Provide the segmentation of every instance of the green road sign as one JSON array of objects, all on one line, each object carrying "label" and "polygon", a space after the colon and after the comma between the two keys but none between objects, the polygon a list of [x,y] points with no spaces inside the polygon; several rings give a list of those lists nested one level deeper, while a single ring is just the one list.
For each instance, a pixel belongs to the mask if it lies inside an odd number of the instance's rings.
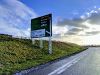
[{"label": "green road sign", "polygon": [[49,15],[42,16],[31,20],[31,37],[34,38],[47,37],[52,36],[52,14],[47,14]]}]

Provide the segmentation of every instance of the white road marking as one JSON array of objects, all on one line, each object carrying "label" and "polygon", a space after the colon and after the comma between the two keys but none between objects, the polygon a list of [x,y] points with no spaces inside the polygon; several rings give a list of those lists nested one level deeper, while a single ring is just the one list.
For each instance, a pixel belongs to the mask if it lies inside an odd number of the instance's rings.
[{"label": "white road marking", "polygon": [[68,66],[77,59],[80,57],[78,57],[74,59],[60,67],[47,75],[52,75],[58,72],[64,68],[66,67],[70,67]]},{"label": "white road marking", "polygon": [[78,62],[81,58],[82,57],[83,57],[88,54],[84,54],[84,55],[77,57],[67,63],[55,70],[48,74],[49,75],[61,74],[63,72],[71,66]]},{"label": "white road marking", "polygon": [[74,60],[73,64],[77,63],[79,60],[75,61]]},{"label": "white road marking", "polygon": [[69,64],[68,66],[62,69],[58,72],[57,73],[57,74],[61,74],[63,72],[68,68],[74,64]]},{"label": "white road marking", "polygon": [[56,73],[59,74],[60,74],[66,70],[65,68],[63,69]]}]

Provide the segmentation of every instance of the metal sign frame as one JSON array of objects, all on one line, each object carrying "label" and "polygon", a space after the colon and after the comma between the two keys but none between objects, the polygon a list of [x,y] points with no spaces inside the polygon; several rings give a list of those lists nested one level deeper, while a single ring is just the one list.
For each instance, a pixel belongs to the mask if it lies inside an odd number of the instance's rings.
[{"label": "metal sign frame", "polygon": [[53,28],[52,27],[51,21],[52,23],[51,19],[52,21],[52,14],[47,14],[49,15],[40,16],[42,17],[35,18],[31,20],[31,38],[35,38],[48,37],[52,36],[52,30],[49,30]]},{"label": "metal sign frame", "polygon": [[[49,15],[40,16],[42,17],[35,18],[31,20],[31,38],[38,38],[45,37],[49,37],[49,43],[48,47],[49,45],[48,49],[48,53],[51,54],[52,54],[52,14],[47,14]],[[40,41],[40,48],[43,48],[43,42],[41,38]],[[37,25],[37,26],[36,27],[36,25]],[[35,44],[35,41],[34,42]]]}]

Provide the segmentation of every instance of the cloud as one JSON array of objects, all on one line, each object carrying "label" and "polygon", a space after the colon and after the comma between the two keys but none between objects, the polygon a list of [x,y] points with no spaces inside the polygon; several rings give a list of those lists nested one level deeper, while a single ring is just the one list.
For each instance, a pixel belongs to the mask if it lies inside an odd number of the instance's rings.
[{"label": "cloud", "polygon": [[77,28],[71,28],[73,29],[69,29],[69,31],[64,34],[65,36],[68,35],[68,36],[71,35],[78,35],[79,32],[84,30],[85,29]]},{"label": "cloud", "polygon": [[53,24],[53,28],[52,26],[53,30],[52,28],[53,32],[53,37],[57,37],[55,38],[59,37],[64,36],[64,34],[69,30],[65,27],[60,27],[56,25]]},{"label": "cloud", "polygon": [[62,21],[58,21],[57,24],[59,26],[67,26],[65,25],[69,26],[80,27],[84,28],[88,28],[86,25],[82,24],[85,20],[80,18],[75,18],[71,19],[63,19]]},{"label": "cloud", "polygon": [[90,17],[89,18],[88,17],[89,23],[94,24],[100,25],[100,12],[96,13],[92,13]]},{"label": "cloud", "polygon": [[68,31],[68,32],[63,35],[67,36],[72,35],[77,35],[77,32]]},{"label": "cloud", "polygon": [[94,31],[90,32],[86,32],[87,35],[95,35],[100,33],[100,31]]},{"label": "cloud", "polygon": [[0,33],[4,33],[9,34],[16,36],[29,36],[30,34],[29,35],[29,30],[28,29],[30,28],[31,22],[30,24],[31,18],[33,18],[37,16],[37,15],[34,11],[21,2],[17,0],[1,0],[0,3]]},{"label": "cloud", "polygon": [[77,28],[72,28],[74,29],[70,29],[69,31],[76,32],[83,31],[83,29]]},{"label": "cloud", "polygon": [[[82,14],[79,18],[67,19],[58,20],[57,22],[57,26],[63,27],[68,26],[69,27],[67,33],[66,31],[65,35],[71,35],[86,36],[90,36],[95,35],[100,33],[100,29],[99,30],[98,29],[98,25],[100,25],[100,12],[100,8],[96,8],[88,12],[86,12],[83,16]],[[93,29],[98,30],[99,31],[93,31],[95,30]],[[100,28],[100,26],[99,27]]]},{"label": "cloud", "polygon": [[68,26],[68,31],[63,35],[77,35],[80,31],[84,31],[84,29],[88,29],[89,28],[85,23],[84,25],[85,20],[80,18],[75,18],[71,19],[65,19],[61,21],[58,21],[57,26],[63,27],[61,26],[65,27],[63,26]]}]

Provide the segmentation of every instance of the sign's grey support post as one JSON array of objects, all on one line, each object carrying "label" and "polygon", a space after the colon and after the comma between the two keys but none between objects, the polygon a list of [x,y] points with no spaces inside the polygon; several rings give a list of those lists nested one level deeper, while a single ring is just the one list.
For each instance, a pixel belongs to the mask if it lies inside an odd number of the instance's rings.
[{"label": "sign's grey support post", "polygon": [[49,54],[52,54],[52,39],[53,38],[49,37]]},{"label": "sign's grey support post", "polygon": [[52,33],[51,35],[52,29],[52,18],[51,16],[50,23],[50,32],[49,43],[49,54],[52,54]]},{"label": "sign's grey support post", "polygon": [[33,37],[32,39],[32,43],[34,46],[35,42],[35,39]]},{"label": "sign's grey support post", "polygon": [[41,37],[40,40],[40,48],[43,48],[43,41]]}]

